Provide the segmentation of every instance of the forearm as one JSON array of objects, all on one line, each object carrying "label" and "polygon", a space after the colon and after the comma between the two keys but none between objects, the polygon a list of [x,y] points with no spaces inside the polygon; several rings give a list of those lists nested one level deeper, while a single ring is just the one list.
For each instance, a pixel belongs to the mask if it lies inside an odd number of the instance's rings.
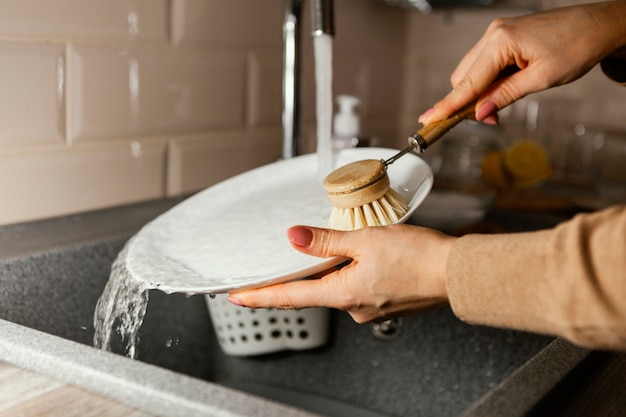
[{"label": "forearm", "polygon": [[561,336],[581,345],[598,348],[626,349],[626,207],[617,207],[597,213],[579,216],[553,229],[531,233],[492,235],[469,235],[458,240],[453,247],[448,260],[446,278],[451,306],[458,317],[468,322]]}]

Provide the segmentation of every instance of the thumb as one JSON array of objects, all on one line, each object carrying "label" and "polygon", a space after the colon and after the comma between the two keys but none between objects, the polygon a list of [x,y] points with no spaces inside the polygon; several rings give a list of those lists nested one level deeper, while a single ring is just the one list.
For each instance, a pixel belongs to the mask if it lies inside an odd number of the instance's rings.
[{"label": "thumb", "polygon": [[310,255],[325,258],[335,256],[354,257],[349,244],[349,232],[318,228],[306,226],[295,226],[287,229],[287,236],[292,246],[300,252]]}]

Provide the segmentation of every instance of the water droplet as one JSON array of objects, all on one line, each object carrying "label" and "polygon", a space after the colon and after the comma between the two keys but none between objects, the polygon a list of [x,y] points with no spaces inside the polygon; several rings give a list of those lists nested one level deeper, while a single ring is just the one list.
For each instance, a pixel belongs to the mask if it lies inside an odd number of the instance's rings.
[{"label": "water droplet", "polygon": [[179,342],[179,340],[180,339],[176,338],[169,337],[166,341],[165,345],[167,348],[171,348],[173,346],[178,346]]}]

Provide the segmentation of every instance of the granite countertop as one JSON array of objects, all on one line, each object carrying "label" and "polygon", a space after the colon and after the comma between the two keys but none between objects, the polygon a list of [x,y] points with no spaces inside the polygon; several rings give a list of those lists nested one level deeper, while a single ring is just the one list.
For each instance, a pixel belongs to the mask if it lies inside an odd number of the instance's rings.
[{"label": "granite countertop", "polygon": [[[15,372],[14,367],[27,371],[39,378],[37,383],[51,387],[72,386],[78,389],[57,391],[70,404],[74,401],[78,404],[94,393],[102,400],[102,415],[127,415],[192,416],[310,416],[314,414],[210,382],[99,350],[6,320],[0,320],[0,370]],[[81,245],[91,245],[95,242],[123,240],[137,232],[141,226],[181,200],[165,200],[139,204],[60,218],[0,228],[0,264],[53,252],[59,253]],[[556,338],[498,384],[487,390],[485,395],[464,411],[463,416],[523,416],[572,369],[576,367],[590,352]],[[0,385],[0,398],[14,395]],[[496,215],[493,219],[506,223],[507,218]],[[25,390],[24,404],[28,404],[28,390]],[[448,320],[443,313],[437,320]],[[122,405],[129,408],[116,408],[112,405]],[[118,411],[105,414],[110,408]]]}]

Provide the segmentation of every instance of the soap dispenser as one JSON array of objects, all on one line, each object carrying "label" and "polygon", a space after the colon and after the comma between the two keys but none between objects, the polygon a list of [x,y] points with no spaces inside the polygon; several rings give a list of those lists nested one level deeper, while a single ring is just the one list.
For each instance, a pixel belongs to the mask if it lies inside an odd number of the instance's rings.
[{"label": "soap dispenser", "polygon": [[358,115],[355,112],[355,107],[360,104],[360,100],[356,97],[349,95],[339,95],[336,97],[339,108],[338,112],[334,115],[333,122],[333,132],[332,145],[334,150],[338,150],[347,148],[356,147],[359,143],[360,123]]}]

